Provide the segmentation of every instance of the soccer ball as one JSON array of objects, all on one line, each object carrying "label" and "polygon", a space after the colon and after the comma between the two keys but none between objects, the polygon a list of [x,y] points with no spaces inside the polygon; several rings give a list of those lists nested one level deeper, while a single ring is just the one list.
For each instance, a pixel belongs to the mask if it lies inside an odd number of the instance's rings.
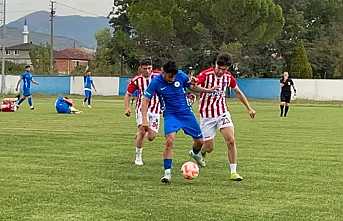
[{"label": "soccer ball", "polygon": [[199,168],[197,164],[193,162],[189,161],[187,162],[186,162],[182,165],[181,170],[184,178],[190,180],[194,179],[194,178],[198,177],[199,173]]}]

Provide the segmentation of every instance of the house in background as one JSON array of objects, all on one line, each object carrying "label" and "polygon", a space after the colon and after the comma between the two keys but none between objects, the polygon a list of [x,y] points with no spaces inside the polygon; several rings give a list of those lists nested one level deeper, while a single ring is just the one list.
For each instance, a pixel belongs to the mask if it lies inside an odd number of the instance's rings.
[{"label": "house in background", "polygon": [[70,74],[79,66],[83,66],[86,68],[89,64],[90,61],[94,59],[94,54],[87,50],[80,48],[68,48],[63,50],[57,51],[54,52],[54,59],[55,63],[54,65],[55,69],[58,73],[65,74]]},{"label": "house in background", "polygon": [[30,43],[23,43],[25,44],[21,44],[12,46],[6,48],[6,54],[5,56],[6,60],[12,62],[16,64],[31,64],[30,51],[32,47],[32,44]]},{"label": "house in background", "polygon": [[7,47],[6,48],[5,52],[6,54],[5,56],[6,60],[12,62],[16,64],[31,64],[30,51],[33,45],[31,44],[33,43],[29,43],[29,31],[27,21],[25,18],[24,29],[22,33],[23,35],[23,43],[21,44],[11,46]]}]

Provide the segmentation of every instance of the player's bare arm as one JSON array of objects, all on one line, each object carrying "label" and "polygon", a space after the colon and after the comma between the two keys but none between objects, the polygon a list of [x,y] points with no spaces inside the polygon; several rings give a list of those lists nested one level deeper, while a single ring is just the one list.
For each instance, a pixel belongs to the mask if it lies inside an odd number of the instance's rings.
[{"label": "player's bare arm", "polygon": [[236,94],[237,97],[240,101],[246,108],[249,114],[252,119],[255,117],[256,113],[256,112],[250,105],[248,101],[248,100],[244,94],[239,88],[240,87],[236,87],[234,90]]},{"label": "player's bare arm", "polygon": [[131,113],[130,104],[131,94],[127,93],[126,92],[124,99],[125,112],[123,113],[128,117],[130,117]]},{"label": "player's bare arm", "polygon": [[150,102],[150,99],[149,99],[145,97],[143,97],[142,100],[142,105],[141,109],[142,113],[142,126],[146,131],[148,130],[148,126],[149,124],[147,116],[148,110],[148,106]]},{"label": "player's bare arm", "polygon": [[292,85],[292,87],[294,91],[295,95],[297,92],[297,91],[294,85]]},{"label": "player's bare arm", "polygon": [[93,82],[91,83],[93,88],[95,91],[96,92],[97,91]]},{"label": "player's bare arm", "polygon": [[205,88],[200,86],[195,83],[194,83],[191,81],[190,91],[191,90],[195,92],[199,92],[210,93],[214,92],[220,88],[220,86],[216,86],[211,88]]},{"label": "player's bare arm", "polygon": [[38,85],[39,85],[39,82],[35,81],[36,80],[31,80],[32,83]]}]

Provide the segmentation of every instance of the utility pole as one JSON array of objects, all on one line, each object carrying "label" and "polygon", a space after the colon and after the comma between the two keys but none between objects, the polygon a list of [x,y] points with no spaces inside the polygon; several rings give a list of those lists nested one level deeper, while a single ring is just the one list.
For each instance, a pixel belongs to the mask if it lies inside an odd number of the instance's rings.
[{"label": "utility pole", "polygon": [[2,66],[1,71],[2,75],[1,86],[1,94],[4,94],[5,92],[5,86],[6,88],[5,79],[5,58],[6,54],[5,49],[5,41],[6,23],[6,0],[3,0],[2,5],[4,7],[1,7],[3,11],[2,12],[2,16],[1,20],[2,26],[2,32],[1,36],[2,46]]},{"label": "utility pole", "polygon": [[50,0],[50,4],[51,8],[50,13],[50,26],[51,24],[50,33],[50,45],[51,49],[50,50],[50,73],[53,73],[54,69],[54,38],[54,17],[56,12],[54,8],[55,0]]}]

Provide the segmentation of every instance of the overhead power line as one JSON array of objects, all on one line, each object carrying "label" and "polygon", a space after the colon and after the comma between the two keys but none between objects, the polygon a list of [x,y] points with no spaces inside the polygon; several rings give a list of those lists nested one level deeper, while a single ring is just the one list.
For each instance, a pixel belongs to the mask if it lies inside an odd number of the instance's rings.
[{"label": "overhead power line", "polygon": [[81,12],[86,14],[90,14],[98,17],[106,17],[103,15],[99,15],[93,12],[88,11],[78,8],[75,7],[67,4],[63,3],[59,0],[58,2],[55,2],[59,5],[63,6],[67,8],[72,9],[76,11]]}]

